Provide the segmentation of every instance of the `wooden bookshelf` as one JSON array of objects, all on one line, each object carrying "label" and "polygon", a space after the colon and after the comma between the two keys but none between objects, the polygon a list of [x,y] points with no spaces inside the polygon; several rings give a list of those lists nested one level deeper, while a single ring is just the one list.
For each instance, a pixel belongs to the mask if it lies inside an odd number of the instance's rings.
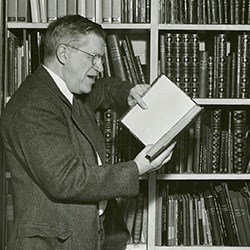
[{"label": "wooden bookshelf", "polygon": [[[191,32],[202,33],[206,32],[209,36],[209,32],[236,32],[250,32],[250,24],[163,24],[159,23],[159,17],[158,13],[160,0],[151,0],[150,12],[151,14],[151,19],[150,23],[105,23],[101,24],[104,29],[109,30],[113,30],[120,32],[127,30],[133,30],[133,32],[141,31],[142,30],[149,33],[148,44],[149,51],[148,68],[150,72],[149,77],[149,81],[151,82],[158,76],[159,70],[159,36],[160,32]],[[140,244],[136,245],[132,244],[127,246],[127,250],[173,250],[190,249],[201,250],[208,249],[215,250],[219,249],[226,250],[240,250],[250,249],[250,247],[216,246],[156,246],[156,201],[156,193],[158,181],[176,181],[180,182],[189,180],[192,181],[199,181],[203,182],[210,181],[250,181],[250,174],[195,174],[191,173],[177,174],[158,174],[154,172],[140,179],[148,182],[148,225],[147,244]],[[229,98],[193,98],[200,105],[206,107],[222,106],[227,108],[234,107],[250,106],[250,98],[243,99]],[[5,29],[5,33],[9,30],[13,31],[22,30],[43,30],[47,28],[48,23],[7,22],[6,21]],[[5,179],[10,177],[9,175],[5,176],[5,174],[2,176],[1,187],[1,207],[0,211],[1,215],[0,225],[4,225],[5,212],[4,201],[5,203],[4,193]],[[4,250],[4,243],[5,239],[4,226],[1,226],[0,231],[1,236],[0,241],[1,245],[0,250]],[[6,41],[6,37],[1,37],[0,44],[0,57],[2,54],[3,42]],[[0,76],[3,83],[3,72],[5,68],[5,65],[1,65],[0,72]],[[4,7],[3,0],[0,5],[0,9],[1,13],[4,12],[3,5]]]}]

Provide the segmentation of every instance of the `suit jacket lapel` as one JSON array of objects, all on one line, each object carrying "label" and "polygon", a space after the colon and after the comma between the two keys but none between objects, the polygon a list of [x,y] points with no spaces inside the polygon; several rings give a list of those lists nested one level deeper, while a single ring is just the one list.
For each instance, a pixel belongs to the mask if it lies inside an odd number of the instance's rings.
[{"label": "suit jacket lapel", "polygon": [[71,117],[74,123],[81,132],[89,142],[95,152],[99,152],[101,156],[102,160],[104,160],[103,151],[96,141],[89,135],[93,134],[93,129],[91,132],[89,128],[90,124],[90,122],[86,119],[88,118],[84,119],[85,116],[80,115],[78,111],[68,100],[63,94],[57,86],[53,79],[47,71],[41,64],[37,69],[35,73],[47,87],[51,89],[55,94],[59,96],[66,105],[72,110]]}]

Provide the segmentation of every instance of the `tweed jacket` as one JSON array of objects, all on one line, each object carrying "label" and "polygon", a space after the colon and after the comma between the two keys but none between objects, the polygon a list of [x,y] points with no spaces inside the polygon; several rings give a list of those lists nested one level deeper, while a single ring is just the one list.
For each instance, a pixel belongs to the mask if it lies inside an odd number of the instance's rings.
[{"label": "tweed jacket", "polygon": [[126,197],[136,195],[139,190],[139,178],[136,164],[132,161],[111,165],[105,164],[101,166],[97,165],[96,151],[98,152],[103,162],[105,162],[105,145],[95,119],[93,111],[99,106],[106,108],[116,105],[116,107],[126,105],[126,98],[131,85],[112,79],[100,80],[96,82],[91,93],[86,96],[79,96],[78,100],[80,107],[78,112],[60,91],[51,77],[41,64],[34,73],[27,77],[10,100],[3,113],[1,121],[1,132],[5,150],[6,166],[11,170],[14,193],[15,223],[8,249],[33,250],[37,249],[94,250],[99,249],[98,235],[100,231],[98,209],[99,200],[107,200],[117,197]]}]

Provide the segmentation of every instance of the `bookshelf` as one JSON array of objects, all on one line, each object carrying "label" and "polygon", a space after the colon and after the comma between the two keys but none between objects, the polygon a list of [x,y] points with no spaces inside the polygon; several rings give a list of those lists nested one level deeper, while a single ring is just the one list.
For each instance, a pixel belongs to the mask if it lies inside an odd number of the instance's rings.
[{"label": "bookshelf", "polygon": [[[228,34],[232,32],[236,33],[241,32],[250,32],[250,24],[171,24],[159,23],[159,15],[160,1],[151,0],[150,7],[150,14],[151,18],[150,23],[103,23],[102,26],[109,32],[127,32],[131,31],[135,33],[143,32],[147,44],[149,49],[149,55],[147,58],[147,69],[149,69],[149,76],[148,80],[151,82],[159,75],[160,46],[159,42],[161,33],[168,32],[177,33],[207,33],[205,34],[225,32]],[[180,184],[185,181],[199,181],[201,184],[208,181],[228,181],[241,182],[250,180],[250,174],[237,174],[233,173],[225,174],[215,173],[217,174],[187,173],[177,174],[173,173],[167,174],[154,172],[141,179],[147,182],[148,186],[148,221],[147,244],[131,244],[126,248],[129,250],[135,249],[142,250],[167,250],[190,249],[202,250],[205,249],[216,249],[231,250],[250,249],[250,247],[246,246],[239,247],[233,246],[160,246],[156,245],[157,237],[157,230],[156,226],[157,216],[157,187],[159,182],[177,182]],[[0,10],[4,17],[0,25],[4,27],[4,37],[1,33],[0,48],[0,57],[5,59],[6,55],[3,50],[6,39],[7,30],[19,35],[24,29],[28,32],[37,30],[42,31],[47,28],[48,23],[15,22],[7,22],[7,9],[6,5],[7,1],[2,1],[0,5]],[[222,107],[226,109],[246,107],[250,107],[250,98],[193,98],[198,104],[207,108],[215,108]],[[5,225],[4,219],[5,209],[5,191],[6,179],[9,179],[9,175],[2,174],[1,177],[1,202],[1,217],[0,224]],[[0,76],[2,81],[1,90],[6,82],[6,71],[5,65],[3,62],[0,68]],[[2,249],[4,249],[5,235],[5,226],[1,226],[0,232],[2,236],[0,240]],[[1,102],[4,106],[7,99],[5,92]]]}]

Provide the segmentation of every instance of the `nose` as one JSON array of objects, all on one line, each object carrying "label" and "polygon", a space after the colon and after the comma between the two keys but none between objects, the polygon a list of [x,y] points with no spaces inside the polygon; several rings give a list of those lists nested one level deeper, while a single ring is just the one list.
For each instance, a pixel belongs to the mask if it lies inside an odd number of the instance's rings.
[{"label": "nose", "polygon": [[101,58],[100,58],[94,66],[94,69],[100,73],[102,73],[104,69],[103,66],[103,64]]}]

